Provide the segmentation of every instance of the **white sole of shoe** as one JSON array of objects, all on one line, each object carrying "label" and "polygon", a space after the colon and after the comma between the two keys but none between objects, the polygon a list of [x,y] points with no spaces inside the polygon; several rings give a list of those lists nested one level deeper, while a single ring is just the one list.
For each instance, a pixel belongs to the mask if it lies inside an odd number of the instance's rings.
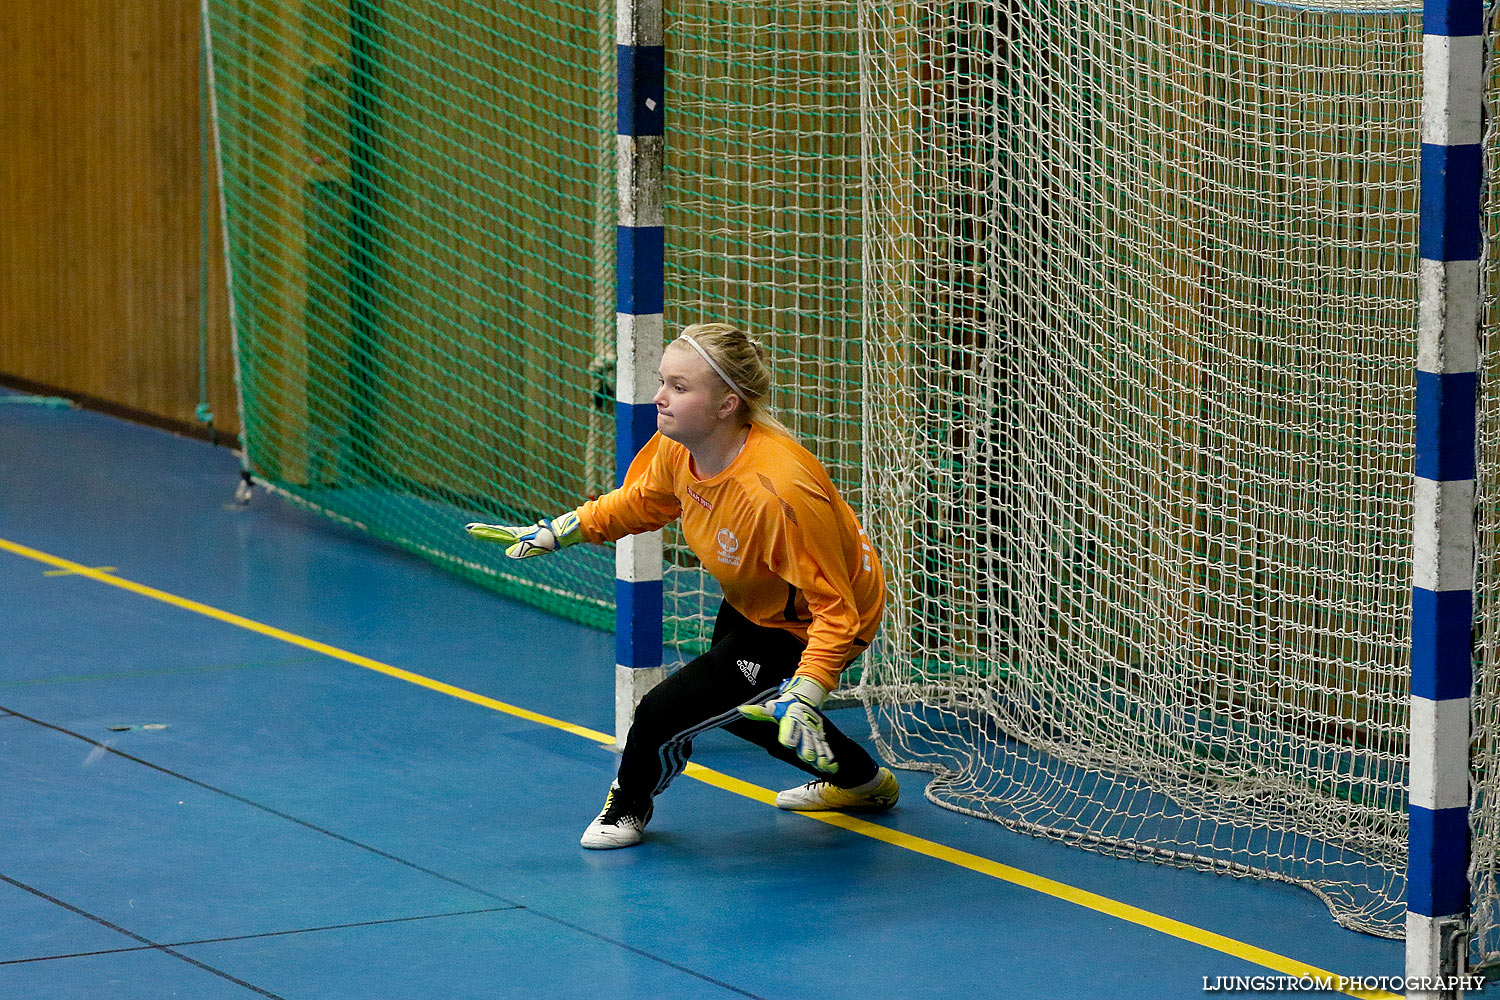
[{"label": "white sole of shoe", "polygon": [[623,841],[603,840],[580,840],[580,847],[591,850],[605,850],[620,849],[638,845],[641,841],[640,839]]}]

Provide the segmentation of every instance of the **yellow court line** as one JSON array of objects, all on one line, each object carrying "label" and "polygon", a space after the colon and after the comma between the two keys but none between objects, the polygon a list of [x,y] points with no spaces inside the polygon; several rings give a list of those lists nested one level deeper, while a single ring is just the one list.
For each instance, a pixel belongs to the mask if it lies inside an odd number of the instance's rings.
[{"label": "yellow court line", "polygon": [[[1308,964],[1101,895],[852,816],[830,812],[808,812],[800,815],[918,854],[964,868],[1273,970],[1280,975],[1338,981],[1339,976]],[[615,744],[613,736],[521,708],[235,614],[138,583],[0,538],[1,550],[297,646],[443,694],[525,720],[552,727],[601,744]],[[764,804],[774,805],[775,792],[690,762],[685,772],[689,777]],[[1381,991],[1343,990],[1348,995],[1368,1000],[1401,1000],[1400,995]]]},{"label": "yellow court line", "polygon": [[514,706],[311,639],[188,599],[91,568],[0,538],[0,549],[39,562],[211,618],[463,700],[507,714],[556,728],[598,742],[614,744],[614,737],[593,730]]}]

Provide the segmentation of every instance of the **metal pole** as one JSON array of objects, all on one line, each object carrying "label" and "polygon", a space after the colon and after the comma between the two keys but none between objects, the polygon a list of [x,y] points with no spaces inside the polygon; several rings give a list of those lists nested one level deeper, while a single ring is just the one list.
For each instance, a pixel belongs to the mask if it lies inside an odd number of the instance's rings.
[{"label": "metal pole", "polygon": [[[617,0],[618,113],[617,122],[619,211],[617,233],[617,483],[622,483],[630,461],[655,432],[656,371],[663,344],[664,262],[663,189],[664,147],[664,44],[661,0]],[[616,550],[617,650],[616,691],[616,742],[622,748],[638,702],[664,675],[662,664],[663,565],[661,532],[621,538]]]},{"label": "metal pole", "polygon": [[[1469,825],[1469,749],[1473,600],[1479,285],[1484,3],[1480,0],[1427,0],[1424,12],[1424,75],[1422,137],[1414,535],[1406,965],[1408,977],[1452,977],[1464,972],[1467,956]],[[1458,989],[1408,990],[1409,998],[1461,996]]]}]

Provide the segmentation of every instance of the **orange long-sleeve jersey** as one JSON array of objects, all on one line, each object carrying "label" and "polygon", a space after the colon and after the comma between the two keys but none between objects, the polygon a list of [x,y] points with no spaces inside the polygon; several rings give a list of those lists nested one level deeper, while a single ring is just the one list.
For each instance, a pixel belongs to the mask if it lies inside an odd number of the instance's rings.
[{"label": "orange long-sleeve jersey", "polygon": [[687,448],[657,433],[631,462],[623,486],[577,509],[583,537],[596,543],[657,529],[680,517],[685,538],[708,572],[719,582],[727,602],[753,623],[794,632],[807,646],[796,672],[833,689],[843,668],[874,638],[884,605],[884,576],[878,557],[849,505],[841,498],[817,458],[790,437],[756,423],[739,455],[722,473],[703,480],[694,476]]}]

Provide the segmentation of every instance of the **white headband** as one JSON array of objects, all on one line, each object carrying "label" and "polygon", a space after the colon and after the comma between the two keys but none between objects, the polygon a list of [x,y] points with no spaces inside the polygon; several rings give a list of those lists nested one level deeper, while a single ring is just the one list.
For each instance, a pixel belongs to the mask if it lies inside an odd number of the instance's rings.
[{"label": "white headband", "polygon": [[723,370],[694,338],[686,334],[681,334],[679,339],[688,343],[726,384],[732,390],[748,401],[749,397]]}]

